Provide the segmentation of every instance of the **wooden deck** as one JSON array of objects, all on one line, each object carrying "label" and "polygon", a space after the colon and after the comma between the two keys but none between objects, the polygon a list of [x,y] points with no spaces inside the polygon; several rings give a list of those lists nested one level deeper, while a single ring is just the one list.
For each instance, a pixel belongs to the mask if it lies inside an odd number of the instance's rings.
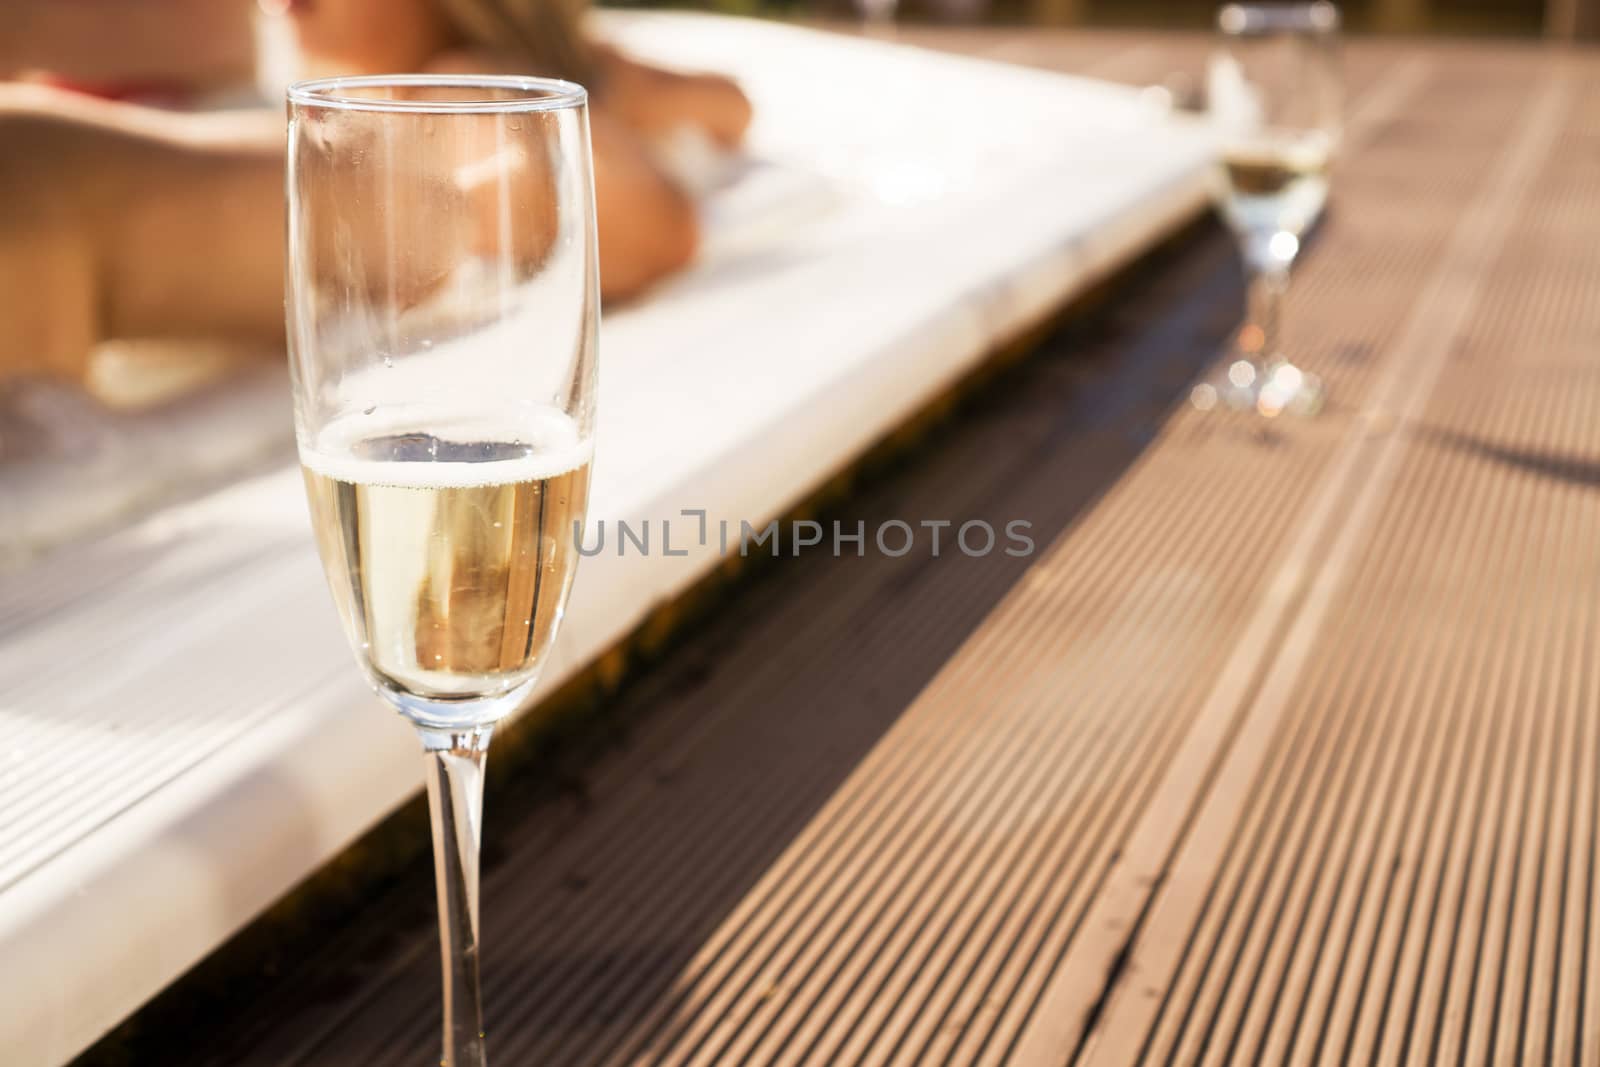
[{"label": "wooden deck", "polygon": [[[836,519],[1030,519],[1040,550],[1032,559],[806,555],[777,567],[623,698],[630,736],[552,803],[538,788],[506,789],[489,813],[484,911],[492,1050],[498,1064],[821,1064],[1600,1063],[1600,57],[1527,46],[1354,44],[1349,53],[1352,121],[1330,213],[1298,269],[1288,318],[1288,347],[1327,382],[1333,404],[1317,420],[1260,422],[1188,409],[1187,387],[1222,356],[1242,299],[1231,242],[1213,225],[1157,260],[1099,316],[1054,337],[946,430],[919,461],[852,497]],[[154,1035],[162,1064],[313,1065],[424,1063],[435,1043],[436,959],[427,866],[420,864],[326,942],[182,1034]],[[1090,34],[922,32],[908,39],[1143,84],[1197,75],[1203,40]]]}]

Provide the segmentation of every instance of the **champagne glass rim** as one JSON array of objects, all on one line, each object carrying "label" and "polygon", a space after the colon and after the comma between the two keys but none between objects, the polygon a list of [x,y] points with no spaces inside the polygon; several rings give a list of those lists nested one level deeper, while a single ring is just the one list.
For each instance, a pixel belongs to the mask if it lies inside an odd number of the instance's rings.
[{"label": "champagne glass rim", "polygon": [[[320,107],[338,110],[398,113],[484,114],[558,111],[581,107],[587,103],[587,89],[576,83],[560,79],[512,75],[459,75],[399,74],[327,77],[297,82],[287,88],[287,99],[299,107]],[[360,90],[385,89],[432,88],[507,94],[501,98],[445,100],[393,99],[361,95]]]},{"label": "champagne glass rim", "polygon": [[1217,28],[1224,36],[1250,36],[1288,32],[1330,33],[1338,30],[1342,21],[1338,8],[1328,0],[1312,0],[1312,2],[1290,3],[1240,2],[1227,4],[1218,10]]}]

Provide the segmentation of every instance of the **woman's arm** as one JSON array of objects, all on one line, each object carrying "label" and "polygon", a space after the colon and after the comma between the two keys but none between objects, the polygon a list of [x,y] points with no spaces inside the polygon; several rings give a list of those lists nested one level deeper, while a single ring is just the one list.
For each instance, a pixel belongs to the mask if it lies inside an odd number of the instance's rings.
[{"label": "woman's arm", "polygon": [[268,339],[281,335],[282,118],[251,115],[182,116],[30,86],[0,86],[0,323],[0,378],[29,373],[81,379],[95,344],[108,338],[173,336]]},{"label": "woman's arm", "polygon": [[701,129],[716,142],[728,150],[740,145],[752,119],[752,105],[735,81],[721,75],[680,73],[644,64],[611,45],[597,44],[593,47],[600,74],[599,102],[639,132],[650,137],[664,136],[683,126]]},{"label": "woman's arm", "polygon": [[597,208],[602,296],[626,299],[691,263],[698,245],[698,225],[693,203],[687,195],[658,169],[642,142],[625,125],[601,110],[590,112]]},{"label": "woman's arm", "polygon": [[[95,344],[113,338],[204,337],[258,341],[279,339],[282,330],[283,150],[282,117],[274,113],[190,116],[101,101],[32,86],[0,86],[0,324],[0,379],[28,373],[81,379]],[[655,166],[641,140],[625,125],[599,110],[591,114],[603,297],[632,297],[692,260],[698,239],[691,200]]]},{"label": "woman's arm", "polygon": [[[646,144],[630,126],[604,106],[590,106],[590,122],[597,206],[601,289],[605,299],[629,298],[687,265],[693,259],[698,243],[698,223],[692,199],[656,164]],[[442,54],[427,66],[430,71],[442,73],[527,73],[524,65],[507,56],[465,51]]]}]

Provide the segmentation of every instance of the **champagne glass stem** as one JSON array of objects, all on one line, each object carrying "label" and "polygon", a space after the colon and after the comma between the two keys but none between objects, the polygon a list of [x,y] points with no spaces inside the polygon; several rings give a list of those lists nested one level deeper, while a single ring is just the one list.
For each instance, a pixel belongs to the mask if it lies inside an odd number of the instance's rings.
[{"label": "champagne glass stem", "polygon": [[1289,280],[1288,264],[1277,261],[1251,266],[1248,293],[1249,324],[1259,345],[1254,351],[1254,358],[1259,367],[1266,367],[1280,359],[1282,307]]},{"label": "champagne glass stem", "polygon": [[442,1067],[487,1067],[484,1034],[479,959],[479,862],[485,765],[492,726],[457,731],[418,730],[425,750],[426,780],[433,834],[443,973],[443,1040]]}]

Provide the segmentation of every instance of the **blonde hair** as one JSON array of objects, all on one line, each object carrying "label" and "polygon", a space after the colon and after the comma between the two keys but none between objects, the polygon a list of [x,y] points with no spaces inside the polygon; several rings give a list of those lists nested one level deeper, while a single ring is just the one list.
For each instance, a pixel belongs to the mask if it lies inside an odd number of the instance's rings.
[{"label": "blonde hair", "polygon": [[528,73],[564,78],[582,83],[592,89],[599,70],[592,50],[583,33],[583,21],[588,5],[586,0],[439,0],[442,9],[466,43],[502,50],[511,49],[527,56],[533,68]]}]

